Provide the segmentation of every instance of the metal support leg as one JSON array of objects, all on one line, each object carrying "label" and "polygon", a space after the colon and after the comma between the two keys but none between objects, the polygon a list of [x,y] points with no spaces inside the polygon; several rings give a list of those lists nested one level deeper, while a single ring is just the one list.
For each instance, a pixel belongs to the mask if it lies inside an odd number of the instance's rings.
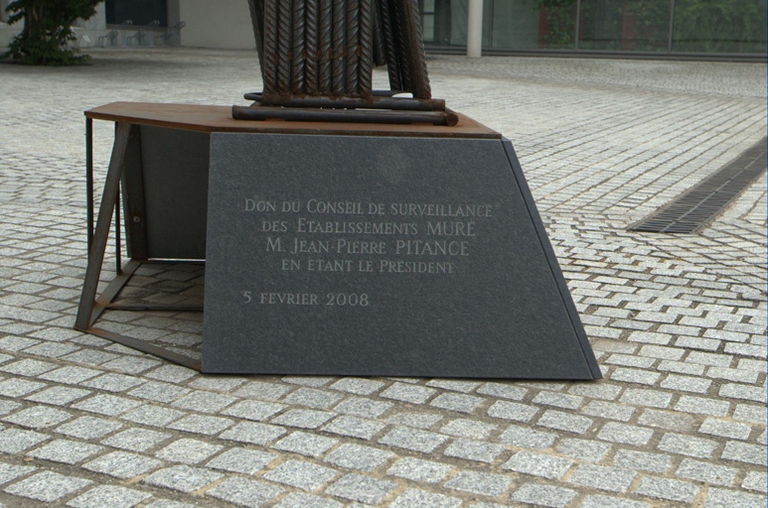
[{"label": "metal support leg", "polygon": [[131,124],[118,121],[110,163],[101,201],[95,230],[89,253],[89,259],[75,326],[78,330],[87,330],[91,324],[91,317],[108,239],[110,226],[114,209],[117,205],[119,189],[125,154],[130,134]]},{"label": "metal support leg", "polygon": [[93,120],[90,118],[86,118],[85,130],[86,138],[86,167],[87,215],[87,252],[90,253],[93,239],[94,223],[94,207],[93,198],[94,192],[93,169]]}]

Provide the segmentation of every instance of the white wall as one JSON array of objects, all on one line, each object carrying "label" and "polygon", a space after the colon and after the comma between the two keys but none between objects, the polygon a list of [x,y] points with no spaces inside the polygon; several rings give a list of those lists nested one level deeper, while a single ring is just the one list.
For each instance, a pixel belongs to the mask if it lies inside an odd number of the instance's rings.
[{"label": "white wall", "polygon": [[181,31],[181,45],[189,47],[221,48],[232,49],[255,49],[255,44],[247,0],[178,0],[179,6],[179,20],[186,22],[186,26]]}]

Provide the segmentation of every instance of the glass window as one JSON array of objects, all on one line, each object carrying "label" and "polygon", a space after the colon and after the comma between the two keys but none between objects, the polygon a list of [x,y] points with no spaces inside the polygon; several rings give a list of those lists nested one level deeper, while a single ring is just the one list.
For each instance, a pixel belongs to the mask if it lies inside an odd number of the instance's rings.
[{"label": "glass window", "polygon": [[669,38],[670,0],[581,0],[579,49],[633,51],[667,51]]},{"label": "glass window", "polygon": [[673,43],[672,47],[673,51],[693,52],[742,53],[764,53],[766,49],[766,0],[675,0]]},{"label": "glass window", "polygon": [[134,26],[145,26],[155,21],[159,21],[159,26],[167,27],[167,9],[166,0],[106,0],[105,4],[106,16],[106,23],[112,25],[118,25],[128,20],[130,20]]},{"label": "glass window", "polygon": [[575,49],[575,29],[577,0],[538,0],[539,13],[538,20],[538,47],[542,49]]}]

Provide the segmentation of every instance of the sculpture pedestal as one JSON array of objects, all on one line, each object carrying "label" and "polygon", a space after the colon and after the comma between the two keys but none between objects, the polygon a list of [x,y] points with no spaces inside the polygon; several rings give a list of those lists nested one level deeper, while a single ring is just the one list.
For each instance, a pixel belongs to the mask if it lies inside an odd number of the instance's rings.
[{"label": "sculpture pedestal", "polygon": [[76,328],[99,334],[93,323],[109,302],[93,303],[119,180],[123,179],[127,241],[132,264],[160,258],[206,259],[203,362],[144,348],[134,339],[109,334],[107,338],[207,372],[222,373],[568,379],[599,379],[599,370],[509,140],[463,116],[457,127],[251,122],[228,120],[226,107],[117,104],[89,111],[86,116],[117,121],[116,141],[94,238]]}]

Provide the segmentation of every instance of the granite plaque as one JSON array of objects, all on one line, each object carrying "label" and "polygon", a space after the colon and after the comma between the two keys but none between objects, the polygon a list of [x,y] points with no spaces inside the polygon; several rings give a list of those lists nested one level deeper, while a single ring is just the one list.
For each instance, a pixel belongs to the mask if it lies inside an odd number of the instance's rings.
[{"label": "granite plaque", "polygon": [[507,140],[314,135],[215,133],[211,135],[202,372],[221,373],[567,379],[596,379],[601,375],[511,145]]}]

